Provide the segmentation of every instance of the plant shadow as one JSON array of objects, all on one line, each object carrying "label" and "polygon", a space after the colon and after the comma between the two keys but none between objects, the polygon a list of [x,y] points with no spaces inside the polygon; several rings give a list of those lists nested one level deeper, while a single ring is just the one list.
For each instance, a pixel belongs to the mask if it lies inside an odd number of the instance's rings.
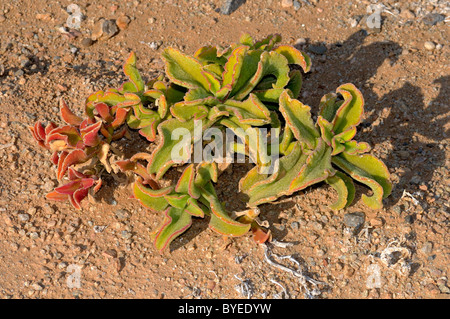
[{"label": "plant shadow", "polygon": [[[321,97],[327,93],[332,92],[339,86],[345,83],[353,83],[364,95],[366,119],[359,126],[357,139],[369,142],[372,147],[378,144],[387,142],[391,143],[391,148],[381,150],[382,158],[392,173],[396,175],[392,194],[383,202],[387,208],[394,206],[398,203],[405,189],[411,192],[417,191],[419,185],[425,185],[429,183],[435,170],[445,164],[445,151],[439,147],[440,141],[448,135],[448,116],[442,116],[443,111],[449,99],[449,92],[448,88],[449,76],[438,78],[433,82],[441,86],[437,97],[426,106],[421,88],[412,84],[406,79],[395,79],[391,84],[398,81],[404,81],[402,87],[379,97],[376,92],[373,78],[384,63],[394,66],[398,61],[403,49],[398,43],[391,41],[381,41],[364,45],[365,40],[369,36],[365,30],[361,30],[351,35],[347,40],[329,45],[327,52],[323,55],[312,56],[312,60],[315,71],[304,75],[304,83],[300,99],[304,103],[313,106],[313,112],[316,111]],[[307,51],[309,42],[296,48]],[[418,134],[431,142],[422,142],[417,139]]]}]

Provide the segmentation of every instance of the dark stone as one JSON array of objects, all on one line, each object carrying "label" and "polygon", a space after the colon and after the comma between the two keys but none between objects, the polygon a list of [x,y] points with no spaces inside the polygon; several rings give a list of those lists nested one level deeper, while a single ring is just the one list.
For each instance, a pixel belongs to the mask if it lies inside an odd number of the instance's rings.
[{"label": "dark stone", "polygon": [[427,14],[422,20],[422,22],[426,25],[434,26],[435,25],[439,22],[444,21],[445,19],[445,15],[440,14],[436,13],[429,13],[431,14]]},{"label": "dark stone", "polygon": [[405,219],[404,217],[406,223],[410,224],[414,223],[415,218],[414,215],[407,215],[406,217],[405,215]]},{"label": "dark stone", "polygon": [[91,46],[94,42],[91,38],[83,38],[81,42],[81,44],[83,47],[87,47]]},{"label": "dark stone", "polygon": [[364,224],[365,218],[365,214],[362,212],[358,212],[354,213],[348,213],[344,215],[344,223],[347,227],[358,228]]},{"label": "dark stone", "polygon": [[225,0],[220,10],[220,13],[225,15],[229,15],[235,11],[244,3],[245,3],[245,0]]},{"label": "dark stone", "polygon": [[324,54],[327,50],[327,47],[323,45],[312,45],[310,46],[309,46],[308,50],[313,53],[320,55]]}]

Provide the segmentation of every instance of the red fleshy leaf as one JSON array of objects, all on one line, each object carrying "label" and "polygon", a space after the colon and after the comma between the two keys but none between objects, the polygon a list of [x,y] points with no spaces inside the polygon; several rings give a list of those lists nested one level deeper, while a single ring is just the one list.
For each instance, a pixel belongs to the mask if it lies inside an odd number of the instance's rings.
[{"label": "red fleshy leaf", "polygon": [[94,189],[94,194],[98,192],[102,185],[102,181],[103,180],[99,179],[96,184],[96,186],[94,186],[93,191]]},{"label": "red fleshy leaf", "polygon": [[73,126],[67,125],[68,126],[59,127],[52,130],[46,137],[46,144],[49,144],[51,141],[56,140],[62,140],[66,142],[68,146],[75,147],[76,147],[79,140],[81,140],[81,137],[77,129]]},{"label": "red fleshy leaf", "polygon": [[55,191],[61,194],[71,195],[78,189],[82,186],[81,180],[74,180],[62,186],[55,188]]},{"label": "red fleshy leaf", "polygon": [[54,151],[51,157],[51,162],[55,165],[57,165],[59,161],[59,156],[58,152],[55,151],[55,153]]},{"label": "red fleshy leaf", "polygon": [[270,230],[266,231],[268,232],[265,231],[258,225],[255,226],[256,222],[255,221],[252,225],[251,230],[252,230],[253,238],[255,242],[261,244],[266,242],[270,238],[271,234]]},{"label": "red fleshy leaf", "polygon": [[126,135],[127,131],[127,127],[125,126],[123,126],[118,132],[114,133],[114,136],[113,134],[112,139],[113,141],[118,140],[122,138]]},{"label": "red fleshy leaf", "polygon": [[51,192],[46,195],[46,198],[50,200],[61,201],[65,201],[70,197],[66,194],[62,194],[55,191]]},{"label": "red fleshy leaf", "polygon": [[43,140],[37,135],[35,127],[28,126],[30,127],[28,127],[32,134],[33,138],[37,141],[38,145],[44,148],[45,148],[49,149],[48,148],[45,144]]},{"label": "red fleshy leaf", "polygon": [[43,140],[45,140],[46,136],[45,130],[41,122],[37,121],[39,122],[36,122],[34,127],[34,131],[38,139]]},{"label": "red fleshy leaf", "polygon": [[94,124],[95,123],[97,122],[94,119],[88,118],[84,120],[83,121],[80,125],[80,127],[79,125],[80,130],[84,129],[90,125]]},{"label": "red fleshy leaf", "polygon": [[118,108],[116,112],[114,121],[111,124],[111,125],[114,129],[118,127],[124,123],[125,121],[129,110],[126,108]]},{"label": "red fleshy leaf", "polygon": [[69,200],[73,207],[79,210],[81,209],[80,203],[76,201],[75,200],[73,196],[68,196]]},{"label": "red fleshy leaf", "polygon": [[45,135],[51,134],[49,133],[54,129],[58,127],[55,123],[51,122],[50,123],[49,122],[45,128]]},{"label": "red fleshy leaf", "polygon": [[57,167],[57,177],[59,180],[58,175],[59,177],[61,173],[60,173],[62,169],[62,164],[63,166],[64,161],[68,154],[68,152],[64,151],[63,151],[59,157]]},{"label": "red fleshy leaf", "polygon": [[113,118],[110,112],[110,107],[106,104],[102,102],[95,104],[95,108],[98,113],[102,119],[108,123],[112,122],[113,120]]},{"label": "red fleshy leaf", "polygon": [[76,164],[82,163],[88,160],[88,157],[83,150],[73,150],[65,157],[63,162],[61,166],[59,168],[58,166],[57,177],[60,181],[65,174],[69,166]]},{"label": "red fleshy leaf", "polygon": [[61,98],[60,101],[60,108],[61,118],[68,124],[75,125],[77,126],[81,124],[83,120],[82,118],[74,114],[69,108],[65,102],[63,98]]},{"label": "red fleshy leaf", "polygon": [[80,209],[81,208],[80,203],[88,194],[88,190],[87,188],[83,188],[78,190],[73,194],[73,200],[77,205],[79,208],[77,209]]},{"label": "red fleshy leaf", "polygon": [[89,178],[89,176],[77,171],[71,167],[69,167],[68,170],[68,176],[69,180],[73,180],[85,178]]},{"label": "red fleshy leaf", "polygon": [[101,141],[100,136],[99,138],[98,133],[99,131],[102,126],[102,122],[98,122],[85,128],[81,130],[81,134],[83,137],[83,141],[86,146],[97,146]]}]

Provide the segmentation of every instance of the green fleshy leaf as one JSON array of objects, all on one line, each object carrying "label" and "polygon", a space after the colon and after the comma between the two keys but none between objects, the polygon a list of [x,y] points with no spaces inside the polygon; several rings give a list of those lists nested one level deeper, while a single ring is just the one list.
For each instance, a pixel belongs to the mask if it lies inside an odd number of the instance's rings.
[{"label": "green fleshy leaf", "polygon": [[232,53],[224,67],[224,71],[222,77],[222,88],[216,93],[216,97],[222,99],[229,94],[232,90],[238,79],[240,75],[244,60],[245,54],[248,48],[245,46],[238,46]]},{"label": "green fleshy leaf", "polygon": [[319,116],[323,117],[325,120],[331,123],[333,120],[335,116],[336,112],[342,103],[342,101],[338,103],[336,101],[337,97],[336,93],[328,93],[322,97],[320,102],[319,105]]},{"label": "green fleshy leaf", "polygon": [[194,119],[202,119],[207,117],[209,113],[209,112],[208,108],[204,105],[196,105],[188,104],[180,102],[171,107],[170,110],[171,114],[177,119],[182,122],[189,121],[187,120]]},{"label": "green fleshy leaf", "polygon": [[175,188],[176,193],[188,194],[193,198],[198,199],[200,196],[200,192],[198,188],[196,187],[194,182],[195,180],[195,174],[194,165],[192,164],[185,169],[180,178]]},{"label": "green fleshy leaf", "polygon": [[289,76],[289,68],[286,57],[273,51],[271,52],[262,52],[258,68],[251,79],[235,94],[235,99],[241,100],[245,98],[257,85],[261,80],[264,76],[270,75],[275,76],[277,80],[273,85],[273,88],[284,88],[288,83],[290,79]]},{"label": "green fleshy leaf", "polygon": [[[210,104],[211,102],[216,100],[214,96],[209,92],[202,88],[198,88],[194,89],[190,89],[186,94],[184,97],[184,101],[179,102],[179,103],[188,102],[193,102],[191,103],[195,105],[204,104]],[[207,102],[210,101],[209,103]]]},{"label": "green fleshy leaf", "polygon": [[222,105],[218,106],[220,110],[225,110],[234,114],[238,118],[241,123],[251,124],[255,126],[260,126],[271,122],[271,117],[270,112],[267,108],[254,94],[250,94],[249,98],[244,101],[240,101],[229,99]]},{"label": "green fleshy leaf", "polygon": [[214,162],[209,163],[205,162],[201,162],[197,167],[197,172],[194,183],[195,183],[196,187],[201,188],[209,182],[211,181],[215,183],[217,182],[218,176],[218,171],[217,164]]},{"label": "green fleshy leaf", "polygon": [[305,73],[309,71],[310,71],[311,65],[311,61],[309,56],[305,53],[294,48],[294,47],[287,45],[281,45],[283,46],[278,46],[274,51],[284,56],[287,60],[289,64],[296,64],[302,67],[302,68]]},{"label": "green fleshy leaf", "polygon": [[334,156],[335,156],[341,153],[345,150],[345,145],[337,140],[338,139],[333,138],[332,141],[332,145],[331,143],[332,150],[333,150],[331,155]]},{"label": "green fleshy leaf", "polygon": [[148,141],[153,142],[155,141],[157,135],[156,134],[156,128],[160,121],[158,120],[156,120],[149,125],[139,130],[139,134],[140,134],[145,137]]},{"label": "green fleshy leaf", "polygon": [[194,54],[194,57],[204,64],[205,64],[211,63],[220,65],[224,66],[227,61],[228,60],[224,57],[219,55],[217,48],[218,47],[212,46],[204,46],[196,51]]},{"label": "green fleshy leaf", "polygon": [[180,101],[182,101],[186,93],[186,89],[173,83],[171,83],[168,88],[164,92],[164,94],[166,98],[168,106],[170,106]]},{"label": "green fleshy leaf", "polygon": [[233,131],[233,133],[241,139],[241,143],[235,145],[241,149],[234,149],[235,152],[247,155],[251,158],[252,162],[260,166],[270,166],[272,160],[268,154],[262,150],[265,150],[262,148],[265,143],[265,140],[262,132],[257,128],[247,124],[242,123],[237,117],[233,116],[221,119],[219,123],[229,129]]},{"label": "green fleshy leaf", "polygon": [[240,190],[249,196],[248,206],[253,207],[268,202],[273,201],[282,196],[288,195],[324,180],[333,172],[331,165],[331,150],[320,139],[317,144],[317,148],[310,154],[303,152],[299,142],[295,143],[293,150],[287,155],[282,157],[279,162],[278,170],[270,176],[257,173],[257,167],[253,168],[240,182]]},{"label": "green fleshy leaf", "polygon": [[291,98],[287,90],[281,94],[280,99],[280,111],[285,119],[287,124],[291,130],[297,140],[304,142],[308,145],[310,149],[314,149],[316,144],[316,138],[320,136],[319,133],[315,127],[311,117],[310,108],[309,106],[303,104],[299,101]]},{"label": "green fleshy leaf", "polygon": [[164,195],[165,200],[169,203],[170,206],[180,209],[184,209],[186,207],[189,197],[190,199],[189,195],[183,194],[170,194],[168,195]]},{"label": "green fleshy leaf", "polygon": [[[207,64],[203,66],[203,70],[210,72],[212,74],[213,74],[216,79],[220,80],[224,71],[224,67],[218,64]],[[217,97],[217,94],[216,95]]]},{"label": "green fleshy leaf", "polygon": [[[181,122],[174,118],[171,118],[160,123],[158,127],[158,134],[161,138],[161,139],[149,162],[148,168],[149,174],[156,174],[156,179],[160,179],[169,168],[175,164],[183,164],[190,159],[191,150],[190,150],[194,142],[194,138],[199,138],[194,135],[194,118],[185,122]],[[172,158],[172,150],[176,145],[181,146],[188,147],[187,152],[188,157],[175,159]],[[215,122],[205,119],[201,121],[203,132]],[[183,140],[187,137],[181,135],[176,139],[172,138],[172,134],[176,129],[180,133],[188,133],[191,135],[185,135],[190,138],[187,140]],[[187,145],[177,145],[183,141],[187,142]],[[175,161],[179,159],[179,163]]]},{"label": "green fleshy leaf", "polygon": [[293,140],[293,134],[289,126],[286,126],[283,133],[282,140],[280,144],[280,153],[286,155],[287,155],[287,151],[289,146]]},{"label": "green fleshy leaf", "polygon": [[[124,65],[124,72],[128,77],[133,84],[136,89],[137,92],[140,92],[144,90],[145,84],[141,77],[140,73],[136,67],[136,56],[134,52],[132,52],[126,61]],[[125,88],[124,86],[124,90],[128,90]]]},{"label": "green fleshy leaf", "polygon": [[327,143],[327,145],[331,146],[332,140],[334,136],[334,134],[332,130],[332,124],[324,118],[321,116],[319,116],[317,120],[317,124],[319,127],[321,132],[321,136],[323,140]]},{"label": "green fleshy leaf", "polygon": [[[241,68],[238,78],[229,95],[229,98],[234,97],[254,76],[255,78],[255,73],[259,73],[261,78],[262,74],[262,64],[260,64],[261,55],[262,51],[258,50],[248,50],[244,56],[243,60],[242,65],[245,65],[245,68]],[[236,98],[234,99],[242,100],[245,96],[242,98]]]},{"label": "green fleshy leaf", "polygon": [[124,93],[134,93],[139,92],[134,83],[130,81],[126,81],[128,82],[124,82],[119,90],[119,92],[123,94]]},{"label": "green fleshy leaf", "polygon": [[164,250],[175,238],[184,232],[190,227],[192,223],[192,219],[190,214],[184,210],[179,209],[172,207],[170,207],[164,212],[165,216],[162,223],[159,227],[156,234],[155,239],[155,246],[160,252]]},{"label": "green fleshy leaf", "polygon": [[205,214],[204,210],[201,208],[197,202],[197,200],[193,198],[189,198],[187,201],[187,206],[184,210],[194,217],[198,217],[203,218]]},{"label": "green fleshy leaf", "polygon": [[141,180],[137,179],[133,186],[133,193],[135,198],[138,199],[143,206],[151,210],[156,212],[164,210],[168,205],[168,203],[164,196],[170,193],[173,189],[173,187],[169,187],[157,190],[154,190],[150,188],[146,187],[142,184]]},{"label": "green fleshy leaf", "polygon": [[254,45],[254,41],[253,39],[249,34],[245,33],[241,35],[239,42],[244,45],[251,47]]},{"label": "green fleshy leaf", "polygon": [[364,155],[351,155],[344,152],[332,158],[332,162],[358,182],[362,183],[370,187],[373,192],[373,196],[362,195],[362,200],[368,207],[376,209],[382,208],[382,199],[387,197],[390,193],[392,188],[392,184],[389,180],[389,173],[387,168],[383,162],[371,155],[366,154]]},{"label": "green fleshy leaf", "polygon": [[303,81],[301,72],[298,70],[294,70],[290,72],[290,80],[286,87],[288,89],[292,92],[292,96],[295,98],[297,98],[299,96],[302,86]]},{"label": "green fleshy leaf", "polygon": [[352,126],[357,126],[360,122],[363,114],[364,108],[364,100],[362,95],[360,91],[352,84],[348,83],[340,86],[336,91],[342,95],[344,99],[344,101],[337,111],[333,121],[333,129],[336,134],[342,133]]},{"label": "green fleshy leaf", "polygon": [[355,126],[352,126],[350,127],[344,131],[334,136],[335,139],[341,143],[344,143],[350,141],[356,135],[356,131],[357,131]]},{"label": "green fleshy leaf", "polygon": [[211,85],[202,68],[202,64],[196,59],[184,54],[177,50],[172,48],[166,48],[162,54],[164,60],[166,65],[166,75],[176,84],[191,89],[201,87],[209,91]]},{"label": "green fleshy leaf", "polygon": [[211,212],[211,217],[209,227],[215,231],[223,235],[230,236],[241,236],[247,233],[250,229],[250,224],[243,224],[232,219],[225,211],[216,196],[214,196],[203,191],[202,195],[209,201]]},{"label": "green fleshy leaf", "polygon": [[336,190],[338,194],[338,200],[329,206],[334,210],[339,210],[344,208],[350,205],[353,201],[355,194],[355,188],[353,183],[351,179],[345,174],[339,171],[337,171],[334,176],[329,176],[325,181]]},{"label": "green fleshy leaf", "polygon": [[260,49],[268,51],[271,51],[275,45],[281,41],[282,39],[280,35],[278,34],[273,34],[269,35],[265,38],[255,43],[252,47],[254,49]]},{"label": "green fleshy leaf", "polygon": [[369,151],[370,151],[371,148],[369,144],[365,142],[361,142],[359,143],[353,140],[349,141],[344,144],[345,150],[345,152],[351,155],[355,155],[365,153]]}]

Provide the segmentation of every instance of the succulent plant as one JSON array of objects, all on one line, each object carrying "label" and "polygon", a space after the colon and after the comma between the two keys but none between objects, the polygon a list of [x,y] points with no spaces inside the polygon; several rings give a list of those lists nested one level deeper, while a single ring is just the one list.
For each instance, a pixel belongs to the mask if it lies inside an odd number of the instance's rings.
[{"label": "succulent plant", "polygon": [[[251,231],[256,242],[261,243],[271,239],[270,233],[259,220],[259,205],[272,202],[283,196],[289,196],[316,183],[325,182],[337,191],[338,199],[330,208],[338,210],[350,205],[355,195],[354,180],[369,187],[373,194],[362,196],[363,203],[378,210],[392,189],[387,168],[383,162],[368,153],[370,149],[368,143],[355,141],[356,128],[362,119],[364,102],[361,92],[352,84],[341,85],[335,92],[325,95],[320,102],[317,122],[313,121],[311,108],[297,99],[303,82],[300,67],[305,73],[310,70],[311,62],[306,54],[290,46],[280,45],[281,37],[273,34],[258,42],[248,35],[243,35],[239,42],[223,49],[211,46],[201,47],[192,57],[172,48],[166,48],[162,54],[168,83],[162,76],[145,83],[137,68],[135,54],[131,53],[123,67],[128,80],[119,87],[95,92],[85,100],[85,117],[76,116],[61,99],[60,104],[61,117],[65,125],[36,123],[30,130],[40,146],[52,151],[51,161],[56,167],[56,174],[60,185],[47,195],[48,200],[70,201],[75,208],[81,209],[81,200],[93,195],[102,187],[102,175],[122,172],[134,178],[132,185],[133,197],[150,211],[162,213],[162,222],[152,233],[156,248],[162,252],[178,236],[190,227],[194,219],[207,217],[210,229],[227,236],[241,236]],[[214,128],[220,133],[229,129],[242,140],[243,144],[231,143],[234,152],[252,159],[255,166],[239,181],[239,189],[247,198],[247,210],[227,213],[214,188],[223,168],[231,163],[217,163],[215,158],[201,159],[200,163],[192,158],[195,146],[203,147],[201,136],[208,128]],[[113,146],[114,141],[132,137],[130,130],[137,130],[142,137],[150,143],[155,143],[155,149],[150,153],[142,150],[128,158]],[[160,186],[166,172],[174,165],[185,167],[177,183],[164,187]],[[185,136],[189,137],[182,146],[187,156],[175,159],[174,154]],[[270,132],[271,141],[267,141],[266,129],[275,129]]]},{"label": "succulent plant", "polygon": [[169,140],[171,133],[181,125],[193,135],[194,125],[195,120],[202,121],[202,126],[204,130],[216,124],[223,126],[235,131],[239,128],[244,130],[250,127],[257,127],[279,123],[275,112],[280,94],[285,88],[289,88],[293,93],[298,95],[302,83],[300,70],[290,71],[290,65],[298,65],[307,73],[311,67],[310,60],[306,54],[290,46],[275,46],[282,38],[278,35],[270,36],[256,43],[249,35],[243,35],[238,43],[223,50],[212,46],[205,46],[196,51],[194,56],[188,56],[173,48],[166,48],[162,55],[166,65],[166,73],[172,83],[184,88],[186,92],[184,99],[168,107],[173,118],[164,122],[158,127],[159,133],[163,138],[149,165],[149,172],[156,174],[157,179],[162,177],[165,172],[174,164],[169,158],[173,147],[177,141]]},{"label": "succulent plant", "polygon": [[[310,107],[293,98],[291,93],[287,90],[280,95],[280,110],[286,122],[283,140],[280,146],[280,153],[285,154],[279,161],[279,170],[271,175],[259,173],[257,165],[240,182],[240,190],[249,197],[248,205],[252,207],[275,200],[281,196],[290,195],[313,184],[324,181],[337,190],[339,198],[331,207],[335,209],[341,209],[349,205],[353,201],[355,190],[352,179],[369,186],[373,193],[372,197],[362,194],[362,200],[368,207],[377,209],[382,207],[382,199],[387,197],[391,191],[391,185],[387,168],[383,162],[371,155],[365,153],[371,149],[366,142],[359,143],[352,139],[356,133],[356,126],[360,123],[363,113],[364,100],[361,93],[353,84],[343,84],[336,90],[337,94],[328,94],[322,98],[317,122],[314,124],[311,116]],[[338,94],[342,96],[343,100],[337,100]],[[342,171],[337,171],[334,166]]]},{"label": "succulent plant", "polygon": [[141,204],[150,210],[156,212],[164,212],[164,218],[161,224],[154,232],[155,241],[155,245],[158,250],[163,250],[174,238],[182,233],[191,226],[192,221],[192,217],[202,218],[206,215],[210,216],[209,225],[211,229],[228,236],[239,236],[248,232],[250,228],[250,224],[246,224],[235,221],[225,212],[219,200],[211,182],[217,182],[218,171],[216,163],[202,163],[197,166],[197,170],[194,169],[194,164],[188,165],[175,186],[171,186],[156,190],[146,187],[142,184],[140,179],[137,179],[133,186],[134,197],[139,200]]}]

